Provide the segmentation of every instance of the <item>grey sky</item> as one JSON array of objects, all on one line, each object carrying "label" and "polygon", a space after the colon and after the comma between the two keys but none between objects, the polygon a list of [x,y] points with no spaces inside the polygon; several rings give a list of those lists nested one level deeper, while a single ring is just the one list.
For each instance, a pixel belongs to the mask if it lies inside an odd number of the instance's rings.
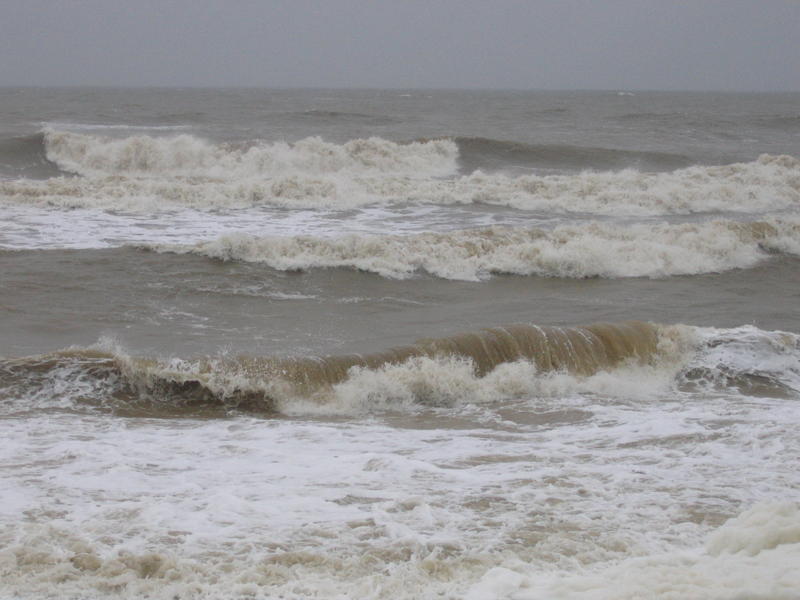
[{"label": "grey sky", "polygon": [[449,88],[800,90],[800,0],[394,0],[226,0],[0,0],[0,85],[125,85],[303,87],[414,87]]}]

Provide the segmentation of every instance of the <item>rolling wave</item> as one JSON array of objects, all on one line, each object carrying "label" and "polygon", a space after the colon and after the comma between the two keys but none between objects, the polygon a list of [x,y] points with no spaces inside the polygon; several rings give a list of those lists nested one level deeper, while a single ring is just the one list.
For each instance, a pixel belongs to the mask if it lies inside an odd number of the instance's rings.
[{"label": "rolling wave", "polygon": [[450,180],[410,180],[404,177],[344,177],[337,175],[292,175],[234,180],[179,176],[145,179],[120,176],[81,178],[54,177],[46,181],[22,180],[0,180],[0,200],[19,204],[67,208],[91,208],[145,212],[186,207],[209,210],[269,206],[312,209],[349,209],[372,204],[400,203],[455,204],[481,204],[510,207],[519,210],[559,214],[580,213],[603,215],[653,216],[719,212],[758,212],[796,208],[800,203],[800,179],[797,159],[788,157],[763,157],[756,162],[722,167],[697,167],[663,174],[645,174],[634,171],[587,173],[571,176],[531,176],[511,177],[478,173]]},{"label": "rolling wave", "polygon": [[[40,395],[56,392],[56,404],[64,408],[74,407],[166,414],[193,409],[240,408],[265,412],[286,411],[310,401],[319,404],[340,404],[331,388],[368,373],[387,372],[401,388],[411,401],[437,405],[466,399],[457,397],[501,365],[525,360],[531,373],[556,371],[587,375],[625,363],[654,361],[659,349],[658,327],[645,323],[635,322],[569,328],[520,325],[493,328],[444,338],[419,340],[415,344],[375,353],[296,358],[240,357],[234,359],[174,360],[136,359],[114,348],[74,349],[36,357],[4,360],[0,365],[0,394],[23,411],[41,400]],[[453,378],[463,380],[452,389],[441,380],[452,382]]]},{"label": "rolling wave", "polygon": [[[793,157],[764,155],[754,162],[708,167],[697,166],[656,174],[634,170],[591,172],[550,176],[489,174],[477,171],[465,176],[456,176],[458,149],[454,142],[445,140],[399,144],[375,138],[336,145],[312,137],[295,143],[231,147],[214,145],[189,135],[168,138],[137,136],[115,140],[62,132],[45,133],[47,157],[62,169],[80,173],[83,177],[53,177],[44,181],[28,179],[0,180],[0,200],[13,203],[66,208],[81,207],[145,212],[186,207],[211,210],[260,206],[319,209],[349,209],[370,204],[415,203],[443,205],[482,204],[557,214],[577,213],[642,216],[722,212],[760,212],[800,206],[800,160]],[[34,137],[29,142],[31,152],[37,152]]]},{"label": "rolling wave", "polygon": [[[268,206],[316,209],[349,209],[371,204],[483,204],[551,214],[587,213],[591,214],[645,216],[721,212],[760,212],[800,207],[800,161],[796,157],[764,155],[752,162],[715,166],[694,166],[668,170],[685,164],[685,156],[562,146],[535,146],[477,138],[438,139],[401,144],[379,138],[357,139],[339,145],[311,137],[292,143],[215,144],[191,135],[156,137],[143,135],[115,138],[47,129],[45,133],[0,143],[0,160],[15,179],[0,179],[0,202],[41,206],[153,212],[185,207],[208,210]],[[511,175],[501,171],[520,162],[528,165],[539,164],[613,169],[556,175]],[[469,169],[480,165],[501,170],[492,174],[478,170],[459,176],[459,161]],[[637,164],[640,168],[614,169]],[[65,171],[81,176],[67,178]]]},{"label": "rolling wave", "polygon": [[720,220],[688,224],[642,224],[625,226],[597,223],[556,227],[551,230],[504,227],[402,236],[350,235],[337,238],[322,238],[306,236],[260,238],[244,234],[225,235],[215,240],[191,245],[151,244],[138,246],[152,251],[199,255],[217,259],[264,263],[276,269],[288,271],[318,268],[353,268],[391,278],[405,278],[421,270],[439,278],[476,281],[494,274],[507,274],[578,278],[664,277],[719,272],[739,268],[751,268],[765,260],[771,252],[800,256],[800,219],[786,217],[754,222]]},{"label": "rolling wave", "polygon": [[547,327],[525,324],[497,327],[441,338],[420,340],[411,345],[375,353],[291,358],[242,356],[234,358],[172,359],[135,358],[107,343],[91,348],[77,348],[38,356],[0,360],[0,391],[4,412],[13,414],[55,409],[84,412],[112,412],[118,415],[176,417],[191,415],[224,416],[232,409],[268,414],[287,413],[361,414],[377,410],[404,410],[420,404],[440,407],[532,396],[563,395],[567,389],[582,393],[639,397],[702,386],[724,393],[793,397],[800,394],[800,335],[783,332],[766,332],[750,326],[726,330],[629,322],[571,327]]},{"label": "rolling wave", "polygon": [[333,144],[316,137],[307,138],[291,144],[285,142],[259,143],[243,147],[227,144],[217,145],[188,134],[171,137],[134,136],[118,139],[46,129],[44,135],[47,158],[64,170],[86,176],[119,175],[152,176],[177,175],[216,178],[232,178],[303,173],[319,174],[345,172],[356,174],[373,172],[431,176],[451,174],[454,170],[458,150],[452,141],[442,140],[421,143],[399,144],[379,138],[357,139],[341,144]]}]

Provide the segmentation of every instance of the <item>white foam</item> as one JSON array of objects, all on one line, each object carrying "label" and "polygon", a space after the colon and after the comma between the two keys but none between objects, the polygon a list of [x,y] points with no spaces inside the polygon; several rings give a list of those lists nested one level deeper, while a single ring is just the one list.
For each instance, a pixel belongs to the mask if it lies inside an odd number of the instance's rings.
[{"label": "white foam", "polygon": [[762,552],[774,549],[783,545],[800,545],[800,509],[797,504],[787,502],[778,504],[757,506],[728,521],[725,526],[715,532],[709,537],[706,549],[709,555],[716,556],[741,553],[750,556],[755,556]]},{"label": "white foam", "polygon": [[444,139],[400,144],[379,138],[357,139],[338,145],[312,137],[294,143],[262,142],[247,147],[215,144],[187,134],[172,137],[132,136],[119,139],[47,129],[45,135],[47,157],[65,170],[83,175],[79,178],[56,177],[45,181],[0,181],[0,197],[6,202],[74,208],[93,208],[148,212],[188,207],[218,209],[269,206],[318,209],[348,209],[373,204],[421,203],[437,205],[486,204],[542,213],[646,216],[722,212],[756,213],[797,208],[800,203],[800,162],[795,157],[762,155],[757,161],[720,166],[697,166],[666,173],[648,173],[631,170],[551,176],[488,174],[479,172],[457,177],[458,148],[453,141]]},{"label": "white foam", "polygon": [[500,273],[562,277],[658,277],[726,271],[737,268],[751,268],[766,259],[768,249],[800,256],[800,219],[787,217],[769,219],[753,224],[722,220],[680,225],[656,224],[637,224],[626,226],[597,223],[556,227],[551,230],[504,227],[402,236],[350,235],[337,238],[319,238],[304,236],[260,238],[241,234],[228,235],[195,245],[149,245],[145,247],[161,252],[190,253],[220,259],[263,263],[280,270],[346,267],[377,273],[385,277],[405,278],[420,270],[445,279],[478,280]]},{"label": "white foam", "polygon": [[454,173],[457,149],[453,141],[443,140],[399,144],[376,137],[352,140],[344,144],[333,144],[316,137],[307,138],[291,144],[282,142],[256,144],[246,148],[215,144],[187,134],[171,137],[133,136],[120,139],[45,129],[44,133],[47,158],[64,170],[87,176],[120,175],[175,175],[230,179],[254,176],[285,175],[295,173],[323,174],[340,172],[367,173],[373,172],[431,176]]},{"label": "white foam", "polygon": [[559,371],[539,373],[534,363],[524,360],[501,364],[483,377],[477,377],[472,361],[459,357],[416,357],[399,364],[388,364],[378,369],[352,368],[347,379],[309,400],[279,393],[276,407],[286,414],[360,415],[389,410],[415,411],[421,407],[457,407],[492,404],[523,398],[558,398],[581,394],[594,394],[620,399],[657,397],[673,388],[678,374],[693,357],[698,345],[695,329],[681,326],[659,327],[658,353],[650,364],[624,364],[612,370],[598,372],[588,376],[578,376]]},{"label": "white foam", "polygon": [[460,202],[482,202],[535,211],[580,212],[608,215],[657,215],[714,212],[757,212],[797,207],[800,202],[800,161],[794,157],[763,155],[753,162],[708,167],[696,166],[665,173],[647,173],[629,169],[617,172],[584,172],[577,175],[537,176],[526,175],[514,178],[476,173],[455,182],[448,200]]},{"label": "white foam", "polygon": [[709,536],[706,548],[630,559],[603,570],[578,575],[571,573],[544,574],[498,567],[491,570],[466,595],[466,600],[488,600],[504,598],[519,600],[550,600],[580,598],[588,600],[631,600],[641,598],[668,600],[732,600],[736,599],[795,600],[800,586],[800,512],[794,502],[762,503],[732,519]]},{"label": "white foam", "polygon": [[429,230],[451,230],[458,227],[484,227],[495,223],[495,217],[469,208],[435,207],[389,207],[380,205],[364,207],[353,213],[344,214],[340,211],[312,210],[287,210],[271,207],[260,207],[215,212],[211,214],[204,210],[188,208],[159,213],[152,217],[137,211],[130,213],[89,208],[62,209],[58,207],[9,205],[0,202],[0,246],[8,249],[79,248],[100,248],[117,247],[129,244],[178,244],[203,240],[210,241],[233,232],[259,236],[290,236],[302,234],[323,237],[341,236],[346,233],[363,234],[412,233]]},{"label": "white foam", "polygon": [[702,379],[695,382],[712,388],[719,385],[726,386],[729,381],[749,377],[761,382],[766,385],[772,383],[778,384],[790,390],[800,392],[800,336],[794,333],[778,331],[769,332],[761,330],[753,326],[743,326],[733,329],[697,328],[695,333],[702,341],[704,349],[694,362],[693,368],[702,370]]}]

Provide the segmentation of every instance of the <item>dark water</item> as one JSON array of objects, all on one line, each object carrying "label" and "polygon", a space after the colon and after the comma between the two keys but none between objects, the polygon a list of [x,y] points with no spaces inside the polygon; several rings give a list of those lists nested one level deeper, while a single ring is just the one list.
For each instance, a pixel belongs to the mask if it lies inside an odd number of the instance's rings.
[{"label": "dark water", "polygon": [[374,351],[407,343],[424,336],[442,336],[499,324],[531,321],[544,325],[569,325],[601,321],[614,322],[630,319],[720,327],[754,324],[763,329],[790,329],[800,303],[800,287],[795,279],[800,265],[795,257],[775,257],[759,269],[756,283],[750,270],[655,279],[635,278],[625,280],[498,276],[488,282],[447,281],[424,275],[408,280],[385,279],[378,275],[348,270],[277,271],[261,264],[212,261],[201,257],[165,255],[132,249],[1,252],[0,261],[5,317],[0,325],[0,336],[16,349],[14,356],[33,354],[77,344],[88,346],[102,336],[114,336],[137,348],[164,355],[197,356],[228,347],[245,354],[325,354]]}]

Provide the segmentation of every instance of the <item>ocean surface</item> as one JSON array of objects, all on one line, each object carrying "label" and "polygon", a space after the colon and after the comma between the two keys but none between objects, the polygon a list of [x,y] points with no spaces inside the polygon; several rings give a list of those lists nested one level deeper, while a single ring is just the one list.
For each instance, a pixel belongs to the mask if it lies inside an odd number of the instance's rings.
[{"label": "ocean surface", "polygon": [[800,587],[800,94],[142,89],[5,89],[0,89],[0,598],[32,598],[511,600],[593,599],[798,599]]}]

